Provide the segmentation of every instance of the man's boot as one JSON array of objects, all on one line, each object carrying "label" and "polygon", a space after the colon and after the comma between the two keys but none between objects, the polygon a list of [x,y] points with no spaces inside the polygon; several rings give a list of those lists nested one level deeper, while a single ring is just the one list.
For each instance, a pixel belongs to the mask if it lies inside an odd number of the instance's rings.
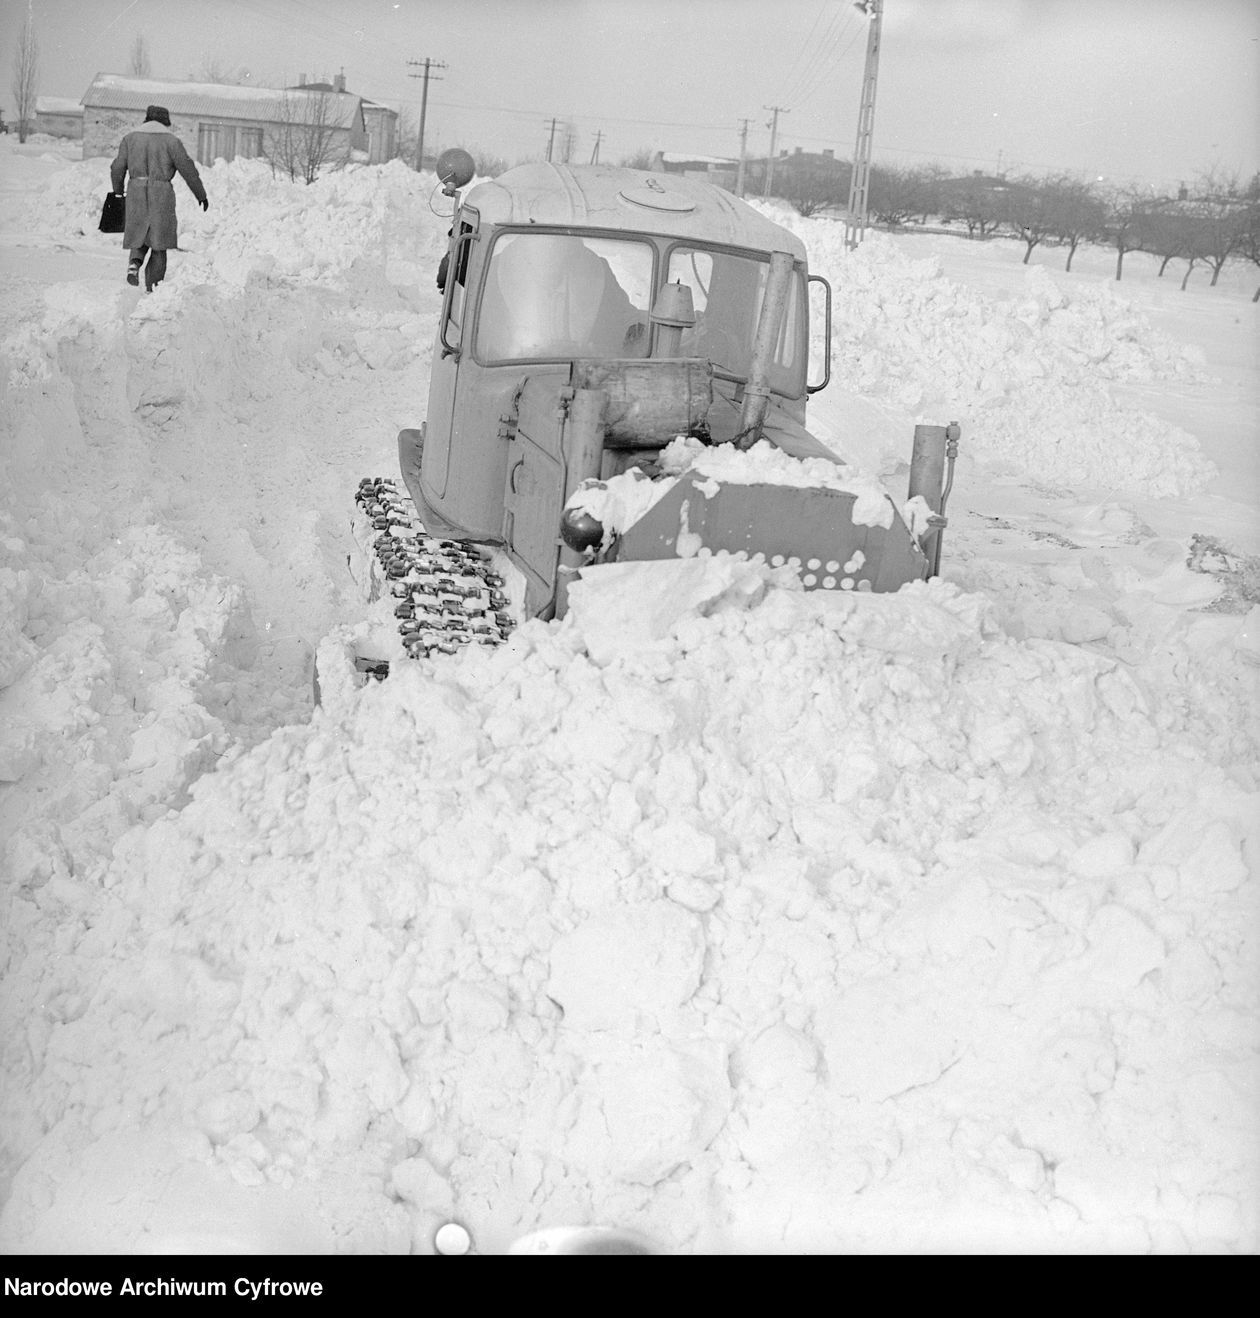
[{"label": "man's boot", "polygon": [[126,281],[129,285],[138,286],[139,282],[139,274],[142,262],[142,258],[132,258],[129,260],[126,277]]}]

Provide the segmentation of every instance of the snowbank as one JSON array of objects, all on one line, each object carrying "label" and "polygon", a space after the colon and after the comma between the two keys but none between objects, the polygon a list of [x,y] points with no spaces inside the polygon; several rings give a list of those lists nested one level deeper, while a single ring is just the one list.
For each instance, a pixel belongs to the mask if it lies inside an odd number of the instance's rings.
[{"label": "snowbank", "polygon": [[[1060,509],[1067,531],[1036,562],[1006,557],[953,529],[955,580],[877,597],[792,591],[759,564],[688,558],[672,577],[624,564],[587,574],[564,625],[526,624],[506,647],[400,672],[359,692],[334,687],[310,715],[310,647],[352,607],[344,566],[351,490],[365,466],[389,469],[393,430],[420,417],[436,307],[431,277],[449,220],[429,209],[431,184],[395,167],[348,172],[306,189],[245,161],[207,171],[212,211],[190,216],[166,286],[146,300],[109,276],[6,288],[0,377],[0,786],[5,1250],[430,1252],[434,1227],[457,1218],[489,1252],[531,1227],[608,1220],[693,1250],[1249,1251],[1255,1249],[1256,721],[1260,613],[1211,613],[1220,587],[1108,498]],[[1028,481],[1170,493],[1192,489],[1207,470],[1190,437],[1114,405],[1105,384],[1201,371],[1116,297],[1032,280],[1024,304],[982,300],[878,240],[848,257],[824,225],[799,225],[839,291],[842,371],[889,413],[961,420],[975,455]],[[83,162],[5,198],[5,225],[112,258],[117,245],[93,233],[103,162]]]},{"label": "snowbank", "polygon": [[[18,1175],[2,1238],[7,1248],[87,1247],[97,1237],[61,1206],[84,1179],[68,1170],[137,1128],[175,1142],[214,1183],[298,1187],[297,1203],[316,1195],[330,1167],[356,1191],[345,1205],[323,1204],[333,1234],[361,1249],[424,1248],[440,1221],[458,1217],[488,1251],[556,1220],[618,1220],[677,1247],[717,1250],[1181,1249],[1195,1239],[1240,1246],[1251,1228],[1233,1161],[1255,1139],[1247,1087],[1255,963],[1246,936],[1257,796],[1212,762],[1210,740],[1156,707],[1123,667],[1072,647],[1003,636],[979,599],[940,584],[881,597],[807,595],[770,588],[758,608],[726,589],[650,646],[589,658],[580,609],[566,626],[527,625],[509,647],[427,670],[418,666],[269,740],[193,786],[191,805],[123,838],[104,877],[36,888],[33,906],[60,917],[31,923],[11,987],[43,1065],[21,1085],[51,1127]],[[621,574],[601,609],[660,588],[642,566]],[[128,1249],[140,1241],[122,1212],[108,1229]],[[951,1185],[929,1216],[914,1210]]]},{"label": "snowbank", "polygon": [[[876,435],[828,436],[853,462],[884,466],[907,460],[907,436],[914,421],[961,421],[967,454],[984,464],[1060,487],[1100,489],[1169,498],[1202,488],[1216,472],[1191,434],[1156,417],[1120,405],[1109,391],[1113,383],[1162,379],[1207,380],[1200,353],[1170,341],[1105,280],[1062,287],[1044,268],[1032,266],[1023,274],[1023,296],[1007,301],[987,297],[945,279],[935,258],[912,260],[890,238],[873,232],[852,254],[844,248],[842,227],[830,221],[796,217],[780,207],[762,207],[773,219],[795,230],[809,246],[812,267],[834,286],[833,387],[851,396],[859,426],[877,403],[903,417],[899,426],[876,425]],[[810,349],[821,354],[821,338]]]}]

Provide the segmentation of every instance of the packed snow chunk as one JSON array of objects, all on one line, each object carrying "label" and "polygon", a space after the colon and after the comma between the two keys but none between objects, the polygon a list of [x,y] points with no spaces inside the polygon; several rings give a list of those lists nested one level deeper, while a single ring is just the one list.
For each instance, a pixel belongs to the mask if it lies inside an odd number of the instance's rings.
[{"label": "packed snow chunk", "polygon": [[837,1094],[879,1102],[934,1083],[955,1065],[965,1050],[960,1043],[960,1024],[952,1019],[946,1000],[937,1001],[921,975],[858,982],[835,996],[817,1016],[817,1028],[831,1083]]},{"label": "packed snow chunk", "polygon": [[798,613],[813,612],[832,619],[846,642],[865,648],[924,659],[939,659],[949,665],[979,648],[985,640],[1001,635],[991,604],[981,596],[965,593],[950,584],[934,578],[931,582],[913,582],[890,594],[824,591],[807,592],[791,604]]},{"label": "packed snow chunk", "polygon": [[407,1238],[406,1212],[377,1198],[375,1203],[345,1185],[340,1203],[326,1203],[320,1186],[242,1185],[216,1162],[206,1137],[186,1128],[148,1124],[134,1131],[111,1133],[85,1143],[74,1135],[49,1139],[20,1171],[0,1221],[0,1247],[5,1253],[62,1254],[331,1254],[346,1246],[339,1234],[354,1230],[366,1252],[404,1252]]},{"label": "packed snow chunk", "polygon": [[589,1029],[634,1028],[641,1020],[646,1026],[675,1011],[689,999],[699,984],[705,945],[703,930],[697,917],[665,900],[626,909],[614,909],[587,919],[551,947],[548,993],[563,1008],[566,1028]]},{"label": "packed snow chunk", "polygon": [[582,570],[581,578],[569,588],[569,618],[595,664],[606,665],[619,655],[651,647],[665,640],[679,620],[693,613],[705,614],[721,607],[748,607],[757,603],[771,585],[791,590],[790,573],[724,552],[681,559],[595,565]]},{"label": "packed snow chunk", "polygon": [[681,1168],[689,1168],[712,1141],[727,1120],[732,1101],[725,1046],[708,1038],[685,1044],[657,1035],[591,1034],[584,1040],[582,1072],[576,1083],[577,1116],[559,1151],[564,1160],[589,1167],[614,1181],[654,1187]]},{"label": "packed snow chunk", "polygon": [[1124,907],[1113,903],[1102,906],[1087,927],[1089,951],[1080,964],[1080,973],[1094,983],[1109,986],[1118,993],[1133,989],[1147,974],[1162,967],[1166,954],[1165,942],[1140,918]]}]

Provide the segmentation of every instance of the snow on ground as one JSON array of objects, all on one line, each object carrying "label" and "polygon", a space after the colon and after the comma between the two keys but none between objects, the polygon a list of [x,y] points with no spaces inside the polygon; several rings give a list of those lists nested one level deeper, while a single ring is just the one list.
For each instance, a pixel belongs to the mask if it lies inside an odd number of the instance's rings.
[{"label": "snow on ground", "polygon": [[393,470],[393,432],[423,416],[445,220],[431,180],[390,165],[294,187],[248,161],[208,169],[209,213],[182,204],[184,250],[150,299],[122,284],[123,252],[94,229],[107,166],[6,142],[0,162],[0,868],[5,892],[1,1247],[10,1252],[430,1251],[437,1225],[459,1219],[485,1253],[538,1226],[616,1221],[683,1251],[1252,1252],[1257,1233],[1256,678],[1260,649],[1255,508],[1256,324],[1249,288],[1187,289],[1185,309],[1135,261],[1118,289],[1096,268],[1023,270],[1011,245],[876,236],[851,256],[827,222],[792,220],[837,291],[836,382],[812,403],[813,424],[867,477],[901,488],[914,420],[964,424],[941,580],[887,596],[802,594],[766,568],[721,557],[603,568],[583,578],[563,625],[526,624],[511,643],[309,703],[312,650],[356,606],[346,566],[350,496],[360,474]]}]

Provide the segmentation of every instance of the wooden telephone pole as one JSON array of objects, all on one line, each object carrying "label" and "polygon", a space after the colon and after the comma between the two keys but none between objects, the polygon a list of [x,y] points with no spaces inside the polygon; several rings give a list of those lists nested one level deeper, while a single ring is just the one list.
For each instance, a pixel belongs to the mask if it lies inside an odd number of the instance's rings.
[{"label": "wooden telephone pole", "polygon": [[738,198],[744,197],[745,181],[746,153],[746,141],[750,120],[745,118],[740,120],[740,151],[735,193]]},{"label": "wooden telephone pole", "polygon": [[601,130],[597,130],[595,136],[595,140],[590,163],[594,164],[598,163],[600,144],[603,135]]},{"label": "wooden telephone pole", "polygon": [[422,77],[422,101],[419,125],[415,167],[417,172],[422,171],[428,88],[432,69],[449,67],[444,63],[426,57],[423,61],[409,60],[408,65],[424,68],[422,73],[414,73],[407,75],[413,78]]},{"label": "wooden telephone pole", "polygon": [[774,168],[777,139],[777,132],[778,118],[780,114],[789,112],[785,108],[776,106],[762,107],[772,112],[772,120],[767,126],[771,128],[771,137],[763,190],[763,199],[769,198],[773,181]]},{"label": "wooden telephone pole", "polygon": [[883,0],[857,0],[855,7],[870,16],[870,21],[861,100],[845,231],[845,243],[851,250],[861,242],[867,225],[869,177],[874,118]]}]

